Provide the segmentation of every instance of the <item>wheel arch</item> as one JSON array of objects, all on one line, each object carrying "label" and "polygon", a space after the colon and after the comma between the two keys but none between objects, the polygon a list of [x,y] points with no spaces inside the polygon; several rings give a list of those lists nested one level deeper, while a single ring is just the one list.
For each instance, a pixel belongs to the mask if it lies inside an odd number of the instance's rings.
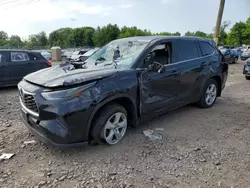
[{"label": "wheel arch", "polygon": [[92,124],[94,119],[103,108],[105,106],[111,103],[116,103],[124,107],[126,110],[128,114],[128,124],[131,125],[136,125],[137,123],[137,113],[136,102],[133,98],[133,97],[128,94],[120,94],[109,98],[103,101],[96,106],[92,112],[89,119],[88,119],[86,132],[86,136],[90,142],[91,136],[91,130]]},{"label": "wheel arch", "polygon": [[222,80],[220,76],[216,75],[211,77],[208,79],[212,79],[216,80],[216,81],[218,85],[218,91],[217,96],[221,96],[222,86]]}]

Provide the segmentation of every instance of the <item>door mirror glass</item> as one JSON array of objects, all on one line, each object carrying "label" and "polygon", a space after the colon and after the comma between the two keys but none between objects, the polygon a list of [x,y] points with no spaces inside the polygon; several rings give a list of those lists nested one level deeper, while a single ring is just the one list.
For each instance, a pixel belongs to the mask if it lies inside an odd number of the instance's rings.
[{"label": "door mirror glass", "polygon": [[154,52],[150,52],[146,57],[144,61],[146,61],[144,63],[148,65],[152,64],[153,63],[154,55],[155,55]]}]

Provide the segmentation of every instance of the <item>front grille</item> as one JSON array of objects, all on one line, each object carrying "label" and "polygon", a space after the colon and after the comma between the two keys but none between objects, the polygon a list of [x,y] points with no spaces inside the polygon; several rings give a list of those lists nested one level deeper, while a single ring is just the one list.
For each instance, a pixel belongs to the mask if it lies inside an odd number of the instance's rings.
[{"label": "front grille", "polygon": [[38,108],[36,104],[34,96],[30,94],[25,93],[24,91],[20,90],[20,97],[22,102],[25,107],[34,112],[37,112],[38,114]]}]

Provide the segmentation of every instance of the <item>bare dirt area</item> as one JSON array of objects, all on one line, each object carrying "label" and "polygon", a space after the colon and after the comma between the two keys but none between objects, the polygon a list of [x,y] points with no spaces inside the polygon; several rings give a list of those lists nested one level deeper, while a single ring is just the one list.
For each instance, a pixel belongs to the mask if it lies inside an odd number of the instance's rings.
[{"label": "bare dirt area", "polygon": [[[221,97],[217,99],[215,106],[209,109],[200,109],[194,106],[190,105],[161,116],[137,128],[130,129],[121,143],[112,147],[104,145],[95,146],[91,145],[83,148],[67,149],[57,149],[43,144],[30,134],[26,127],[21,121],[19,100],[16,87],[0,89],[0,153],[15,153],[11,159],[0,162],[0,187],[5,188],[24,187],[22,188],[33,187],[37,188],[44,187],[55,187],[70,188],[91,187],[101,188],[112,187],[116,188],[141,187],[166,187],[177,188],[181,187],[200,188],[216,187],[231,188],[246,188],[250,186],[250,83],[242,74],[243,62],[230,65],[230,71],[228,81]],[[144,136],[143,130],[161,128],[162,140],[152,141]],[[36,140],[36,143],[24,144],[24,141]]]}]

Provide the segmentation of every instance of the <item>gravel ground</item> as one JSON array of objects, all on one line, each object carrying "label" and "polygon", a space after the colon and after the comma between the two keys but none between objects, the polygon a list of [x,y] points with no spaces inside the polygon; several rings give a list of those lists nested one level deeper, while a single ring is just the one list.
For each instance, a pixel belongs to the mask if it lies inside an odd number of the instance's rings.
[{"label": "gravel ground", "polygon": [[[250,108],[250,82],[246,80],[242,74],[243,61],[239,63],[231,65],[228,81],[221,98],[218,99],[215,106],[209,109],[200,109],[193,106],[187,106],[159,117],[137,128],[130,129],[121,143],[112,147],[104,145],[96,146],[91,145],[83,148],[69,149],[62,150],[44,145],[30,134],[20,119],[18,96],[16,87],[0,89],[0,155],[4,152],[16,154],[11,159],[0,162],[0,187],[4,188],[23,187],[60,187],[64,188],[93,187],[99,188],[112,187],[116,188],[141,187],[163,187],[167,188],[188,187],[194,188],[223,187],[245,188],[250,187],[250,120],[249,112]],[[161,128],[162,140],[152,141],[145,137],[142,130]],[[24,141],[37,140],[32,144],[24,144]]]}]

